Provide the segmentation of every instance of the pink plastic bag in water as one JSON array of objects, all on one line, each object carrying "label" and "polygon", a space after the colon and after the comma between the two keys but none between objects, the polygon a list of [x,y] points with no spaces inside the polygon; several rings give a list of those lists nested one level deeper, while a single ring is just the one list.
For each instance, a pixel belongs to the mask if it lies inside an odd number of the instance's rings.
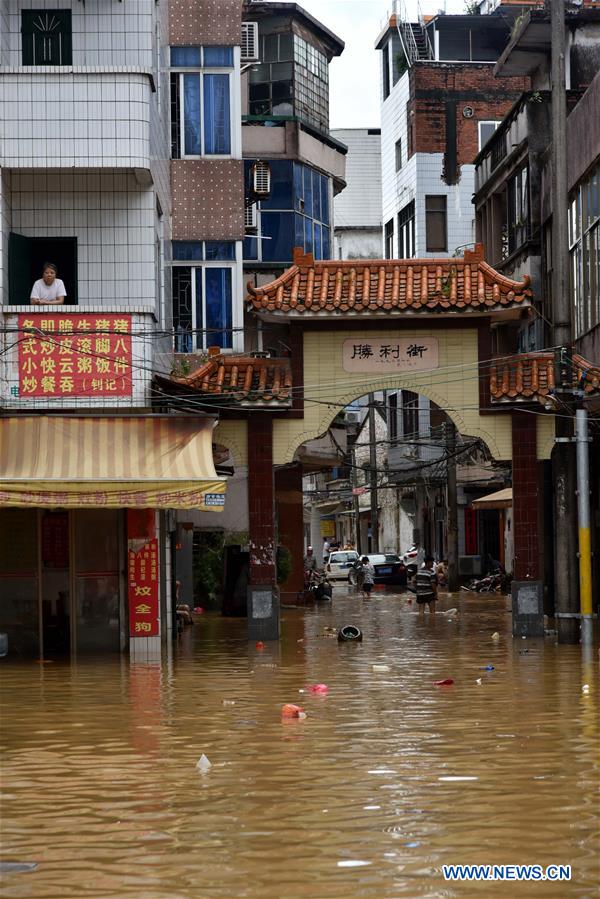
[{"label": "pink plastic bag in water", "polygon": [[310,692],[323,695],[327,693],[329,689],[327,685],[322,683],[317,684],[309,685],[308,684],[308,688]]}]

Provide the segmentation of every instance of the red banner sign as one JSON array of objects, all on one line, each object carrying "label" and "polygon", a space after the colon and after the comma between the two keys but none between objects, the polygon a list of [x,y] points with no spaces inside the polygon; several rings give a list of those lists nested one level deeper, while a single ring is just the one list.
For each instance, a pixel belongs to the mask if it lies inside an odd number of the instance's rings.
[{"label": "red banner sign", "polygon": [[115,396],[132,396],[132,358],[131,315],[114,315],[82,314],[72,315],[40,313],[19,316],[18,325],[20,336],[18,363],[20,397]]},{"label": "red banner sign", "polygon": [[150,637],[159,635],[158,546],[158,538],[153,538],[136,551],[130,548],[128,554],[128,589],[130,636],[139,637]]}]

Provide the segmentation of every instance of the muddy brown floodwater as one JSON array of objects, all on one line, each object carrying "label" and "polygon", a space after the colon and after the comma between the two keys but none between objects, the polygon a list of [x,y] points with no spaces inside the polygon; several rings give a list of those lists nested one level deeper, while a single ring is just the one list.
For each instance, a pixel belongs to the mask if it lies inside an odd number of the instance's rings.
[{"label": "muddy brown floodwater", "polygon": [[[185,633],[172,659],[155,666],[108,658],[49,664],[2,661],[2,862],[36,862],[35,870],[3,873],[2,897],[179,899],[228,897],[256,899],[392,899],[396,897],[511,896],[598,896],[599,866],[598,654],[584,661],[579,647],[556,647],[554,639],[512,641],[506,599],[468,595],[444,598],[440,607],[459,606],[458,618],[439,615],[421,622],[404,597],[379,591],[365,603],[337,587],[332,605],[284,612],[281,643],[259,651],[245,641],[245,622],[208,615]],[[455,863],[572,865],[570,883],[445,883],[441,865]],[[342,644],[324,635],[324,628],[357,623],[364,631],[363,644]],[[306,720],[281,720],[280,709],[287,701],[305,706]],[[298,694],[301,688],[319,682],[329,685],[328,695]],[[213,764],[206,774],[195,769],[202,752]],[[432,682],[452,677],[455,685],[439,689]]]}]

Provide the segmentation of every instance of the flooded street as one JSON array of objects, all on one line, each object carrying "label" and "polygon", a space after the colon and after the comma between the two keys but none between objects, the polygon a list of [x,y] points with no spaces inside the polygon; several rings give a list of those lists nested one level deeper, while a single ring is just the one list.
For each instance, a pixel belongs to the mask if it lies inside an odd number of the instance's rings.
[{"label": "flooded street", "polygon": [[[460,607],[456,619],[440,614],[421,622],[405,597],[377,591],[368,602],[336,588],[332,605],[283,612],[281,643],[260,651],[245,641],[245,622],[208,615],[184,633],[172,660],[156,666],[131,664],[123,658],[44,664],[2,662],[2,861],[38,863],[34,872],[3,874],[3,897],[137,897],[143,899],[247,897],[251,899],[445,897],[463,895],[598,896],[598,655],[583,663],[580,647],[554,645],[554,639],[512,641],[506,599],[495,596],[442,597],[441,608]],[[571,883],[468,884],[444,882],[442,863],[571,864]],[[363,628],[364,643],[340,643],[324,634],[324,628],[352,623]],[[282,720],[279,712],[285,702],[302,704],[308,718]],[[320,681],[330,686],[328,695],[299,694],[298,690]],[[213,762],[206,774],[195,769],[202,752]],[[453,677],[454,686],[437,689],[432,682]]]}]

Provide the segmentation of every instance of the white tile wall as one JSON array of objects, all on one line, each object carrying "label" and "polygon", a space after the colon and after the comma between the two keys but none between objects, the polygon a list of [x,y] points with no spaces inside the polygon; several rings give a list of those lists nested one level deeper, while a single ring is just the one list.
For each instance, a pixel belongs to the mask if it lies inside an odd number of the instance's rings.
[{"label": "white tile wall", "polygon": [[[417,153],[407,160],[407,126],[406,107],[409,97],[409,77],[407,73],[399,80],[382,106],[382,189],[383,223],[394,218],[394,252],[398,254],[397,214],[408,202],[415,199],[415,219],[416,255],[421,258],[440,254],[426,252],[425,215],[425,196],[430,194],[445,195],[447,199],[448,256],[456,249],[474,241],[475,230],[474,226],[475,212],[471,199],[474,191],[474,165],[461,165],[460,181],[455,185],[449,186],[442,179],[443,153]],[[399,137],[402,141],[403,167],[396,173],[395,145]]]},{"label": "white tile wall", "polygon": [[152,46],[156,0],[127,0],[120,2],[112,0],[59,0],[4,0],[5,16],[0,15],[0,25],[4,34],[0,44],[1,51],[0,64],[16,66],[21,64],[21,10],[26,9],[72,9],[73,46],[73,66],[95,66],[102,65],[152,68]]},{"label": "white tile wall", "polygon": [[338,129],[331,132],[332,136],[348,146],[345,177],[347,187],[334,198],[334,223],[336,227],[381,227],[382,218],[381,201],[381,139],[379,134],[369,134],[367,129]]}]

